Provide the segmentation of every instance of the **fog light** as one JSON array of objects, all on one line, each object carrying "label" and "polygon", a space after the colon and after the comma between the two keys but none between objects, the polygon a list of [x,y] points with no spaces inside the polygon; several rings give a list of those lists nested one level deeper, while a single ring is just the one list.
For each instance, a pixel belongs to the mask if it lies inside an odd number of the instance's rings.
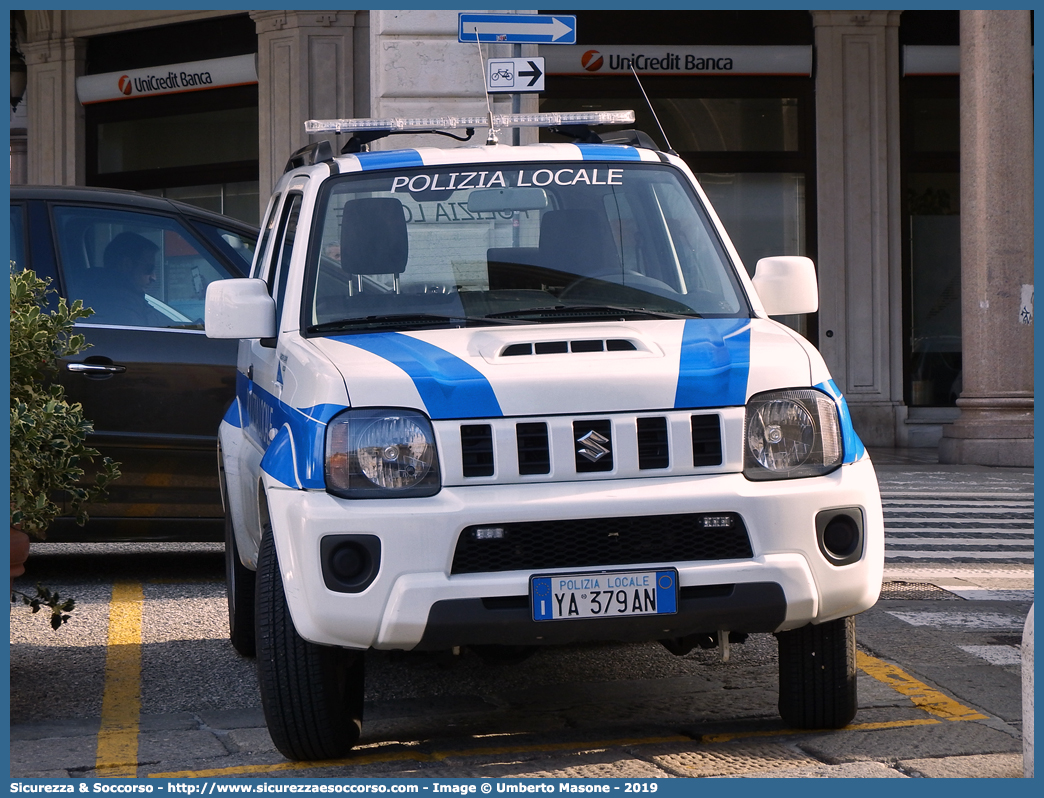
[{"label": "fog light", "polygon": [[824,546],[837,557],[842,558],[850,556],[855,550],[858,545],[859,537],[855,523],[849,516],[839,516],[830,521],[824,532]]},{"label": "fog light", "polygon": [[326,587],[331,590],[343,593],[360,593],[373,582],[379,571],[381,550],[380,539],[373,535],[329,535],[322,538],[320,544],[320,556],[322,572]]},{"label": "fog light", "polygon": [[330,563],[333,573],[340,581],[350,581],[356,578],[365,568],[368,557],[367,553],[356,543],[345,543],[338,547],[331,556]]},{"label": "fog light", "polygon": [[505,530],[501,527],[476,527],[472,533],[475,540],[484,540],[503,539],[505,535]]},{"label": "fog light", "polygon": [[820,550],[831,564],[840,566],[854,563],[861,558],[863,550],[863,515],[860,508],[840,508],[820,512],[816,519],[817,538]]}]

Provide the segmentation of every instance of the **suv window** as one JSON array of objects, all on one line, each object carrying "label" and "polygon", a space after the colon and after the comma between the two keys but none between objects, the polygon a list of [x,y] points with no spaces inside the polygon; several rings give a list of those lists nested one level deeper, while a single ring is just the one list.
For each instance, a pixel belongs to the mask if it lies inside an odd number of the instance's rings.
[{"label": "suv window", "polygon": [[302,323],[313,332],[325,332],[345,322],[374,323],[382,318],[432,317],[432,321],[521,313],[541,308],[607,306],[687,316],[741,316],[749,313],[738,286],[736,272],[691,187],[675,169],[646,163],[581,161],[408,168],[377,174],[358,173],[328,180],[319,199],[309,253],[310,273]]},{"label": "suv window", "polygon": [[214,246],[228,255],[230,260],[240,264],[244,273],[249,272],[254,255],[256,242],[256,238],[206,222],[199,221],[194,219],[193,223],[207,239]]},{"label": "suv window", "polygon": [[234,276],[208,252],[201,242],[175,218],[137,212],[74,206],[58,206],[53,209],[59,252],[68,298],[81,300],[96,312],[86,323],[139,327],[202,329],[206,288],[209,283]]},{"label": "suv window", "polygon": [[283,303],[290,267],[291,258],[296,237],[303,195],[295,194],[289,197],[283,212],[283,222],[280,229],[279,240],[276,246],[272,265],[268,275],[268,282],[269,290],[276,302],[276,318],[281,319]]}]

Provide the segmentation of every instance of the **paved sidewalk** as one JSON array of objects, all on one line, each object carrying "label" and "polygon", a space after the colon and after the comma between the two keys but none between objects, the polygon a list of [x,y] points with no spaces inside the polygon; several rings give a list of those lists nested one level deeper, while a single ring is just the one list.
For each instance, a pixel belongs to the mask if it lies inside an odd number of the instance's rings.
[{"label": "paved sidewalk", "polygon": [[948,465],[939,463],[937,449],[879,449],[870,447],[869,451],[877,473],[882,493],[915,492],[936,493],[1032,493],[1034,486],[1034,468],[1015,468],[969,465]]},{"label": "paved sidewalk", "polygon": [[[937,496],[941,498],[957,496],[1010,497],[1031,498],[1034,491],[1034,469],[965,465],[939,464],[937,449],[879,449],[870,447],[869,451],[876,470],[882,494],[884,498],[908,495]],[[1034,590],[1034,567],[1033,563],[1000,565],[992,564],[957,563],[942,565],[927,563],[885,563],[885,580],[929,583],[945,589],[965,589],[986,591],[1007,590]]]}]

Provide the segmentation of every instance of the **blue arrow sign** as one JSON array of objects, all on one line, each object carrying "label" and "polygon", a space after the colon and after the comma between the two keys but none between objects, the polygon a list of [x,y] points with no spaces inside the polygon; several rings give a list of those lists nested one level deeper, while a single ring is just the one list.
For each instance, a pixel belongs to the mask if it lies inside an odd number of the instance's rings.
[{"label": "blue arrow sign", "polygon": [[477,37],[479,42],[494,43],[498,42],[515,43],[565,44],[576,44],[576,16],[563,15],[472,14],[459,13],[458,41],[475,43]]}]

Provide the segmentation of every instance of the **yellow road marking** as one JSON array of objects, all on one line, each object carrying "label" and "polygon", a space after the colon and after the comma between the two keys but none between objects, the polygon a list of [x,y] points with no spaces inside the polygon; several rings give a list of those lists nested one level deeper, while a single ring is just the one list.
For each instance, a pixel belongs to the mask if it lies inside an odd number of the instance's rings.
[{"label": "yellow road marking", "polygon": [[857,666],[867,674],[889,686],[901,694],[910,698],[914,705],[935,716],[952,721],[961,721],[987,719],[986,715],[964,706],[940,692],[929,687],[895,666],[861,652],[857,652]]},{"label": "yellow road marking", "polygon": [[96,767],[100,775],[119,777],[135,777],[137,773],[138,736],[141,700],[141,661],[143,588],[140,582],[118,582],[113,585],[109,616],[109,624],[101,718],[96,755]]},{"label": "yellow road marking", "polygon": [[356,766],[384,762],[405,761],[428,762],[438,762],[457,757],[482,756],[540,752],[580,751],[625,746],[657,744],[676,742],[694,742],[690,736],[673,735],[662,737],[625,739],[579,743],[575,742],[516,746],[487,747],[452,751],[440,751],[429,753],[401,751],[383,753],[364,753],[365,749],[359,749],[359,754],[341,759],[310,762],[284,762],[267,765],[247,765],[196,771],[185,771],[148,774],[153,778],[213,777],[260,773],[316,769],[341,766]]},{"label": "yellow road marking", "polygon": [[890,721],[867,723],[851,723],[841,729],[833,730],[812,730],[790,729],[700,735],[699,741],[703,743],[715,743],[748,738],[802,735],[832,731],[872,730],[938,724],[942,721],[927,718],[896,721]]}]

